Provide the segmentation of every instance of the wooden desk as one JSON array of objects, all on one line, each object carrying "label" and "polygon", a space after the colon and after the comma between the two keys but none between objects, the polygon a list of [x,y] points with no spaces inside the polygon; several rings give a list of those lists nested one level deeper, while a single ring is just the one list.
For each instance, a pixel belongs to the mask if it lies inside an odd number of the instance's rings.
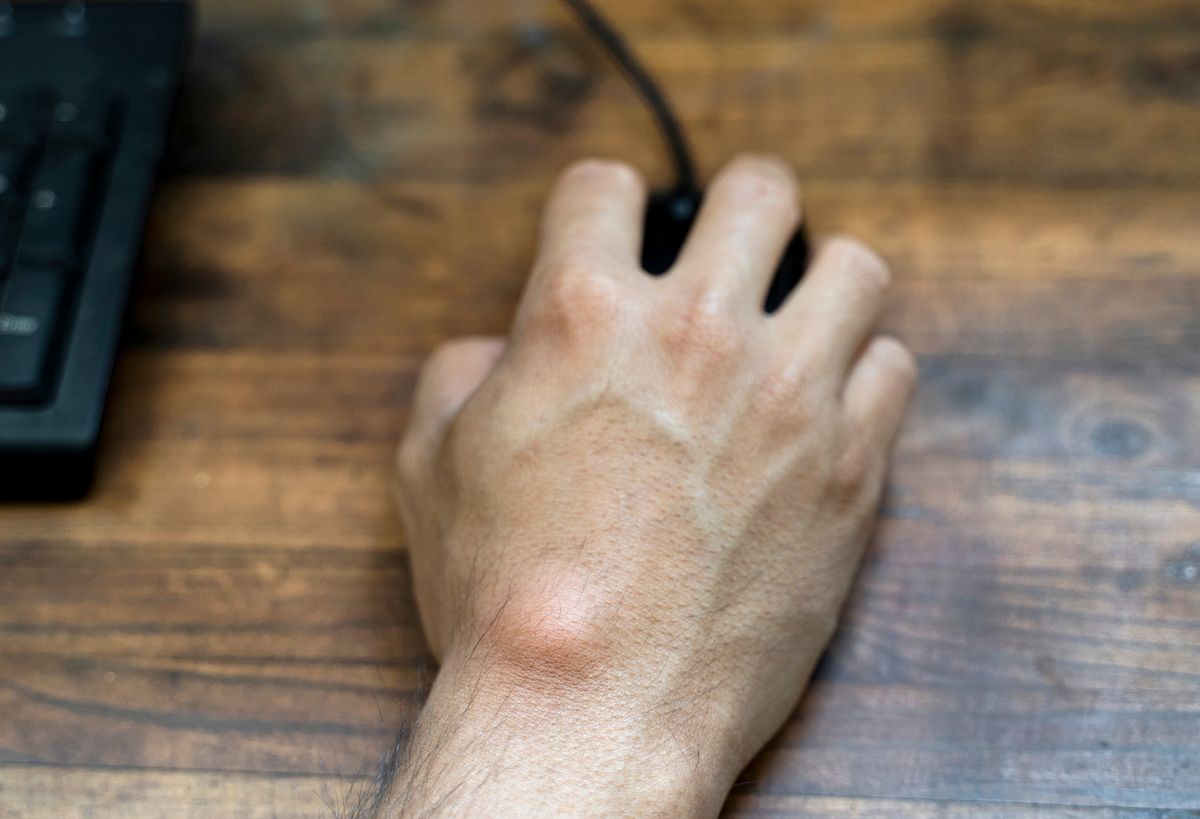
[{"label": "wooden desk", "polygon": [[[962,0],[752,0],[736,11],[728,0],[657,3],[611,0],[605,4],[669,86],[693,132],[706,173],[740,149],[779,151],[800,167],[816,231],[849,230],[876,243],[894,260],[900,282],[885,324],[921,353],[923,387],[900,447],[886,516],[837,640],[800,710],[735,791],[734,815],[1183,817],[1200,802],[1200,16],[1193,0]],[[0,509],[0,815],[18,817],[302,817],[341,803],[416,706],[430,671],[414,617],[403,551],[388,492],[390,455],[419,360],[440,338],[504,330],[526,274],[539,206],[557,169],[584,153],[627,157],[662,182],[665,165],[655,133],[628,87],[584,36],[550,3],[206,0],[179,140],[154,222],[93,498],[82,506]]]}]

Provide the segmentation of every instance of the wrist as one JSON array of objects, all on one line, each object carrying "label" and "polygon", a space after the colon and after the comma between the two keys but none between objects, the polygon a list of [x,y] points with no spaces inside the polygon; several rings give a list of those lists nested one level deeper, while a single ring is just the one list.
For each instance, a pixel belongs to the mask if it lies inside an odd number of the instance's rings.
[{"label": "wrist", "polygon": [[484,628],[452,644],[414,732],[398,789],[416,801],[393,815],[408,815],[451,794],[446,815],[496,812],[547,815],[716,816],[742,763],[727,708],[713,708],[702,697],[650,678],[663,669],[625,669],[611,642],[621,633],[577,606],[546,605],[535,611],[510,598],[504,610]]},{"label": "wrist", "polygon": [[678,731],[663,718],[651,714],[622,686],[599,681],[565,683],[557,674],[540,670],[513,675],[488,660],[452,660],[443,667],[421,718],[427,740],[436,737],[450,749],[459,743],[447,734],[449,730],[462,736],[464,752],[455,756],[465,768],[457,774],[461,782],[469,767],[478,767],[471,777],[487,772],[488,793],[479,792],[481,806],[505,806],[508,812],[553,815],[704,816],[717,814],[738,768],[725,759],[726,746],[705,730]]}]

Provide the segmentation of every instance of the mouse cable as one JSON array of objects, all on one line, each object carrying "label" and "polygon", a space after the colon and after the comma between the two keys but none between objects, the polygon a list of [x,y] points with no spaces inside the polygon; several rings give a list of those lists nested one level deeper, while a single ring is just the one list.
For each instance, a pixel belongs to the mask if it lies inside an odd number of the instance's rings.
[{"label": "mouse cable", "polygon": [[624,39],[587,0],[563,0],[592,35],[598,40],[620,67],[650,110],[655,119],[669,150],[675,169],[677,190],[696,191],[696,176],[693,158],[685,135],[676,114],[655,80],[638,59]]}]

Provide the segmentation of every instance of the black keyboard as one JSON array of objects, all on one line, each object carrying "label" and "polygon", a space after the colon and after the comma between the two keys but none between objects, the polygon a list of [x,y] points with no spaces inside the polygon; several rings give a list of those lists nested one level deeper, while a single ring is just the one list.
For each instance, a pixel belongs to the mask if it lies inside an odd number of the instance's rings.
[{"label": "black keyboard", "polygon": [[191,16],[186,2],[12,3],[0,0],[0,498],[63,498],[81,496],[90,485],[94,455],[125,308],[142,241],[155,176],[188,39]]}]

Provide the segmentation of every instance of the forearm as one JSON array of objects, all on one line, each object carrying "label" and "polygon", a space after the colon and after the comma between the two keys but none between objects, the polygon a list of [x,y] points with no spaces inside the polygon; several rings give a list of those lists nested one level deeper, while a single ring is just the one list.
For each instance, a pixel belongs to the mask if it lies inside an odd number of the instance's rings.
[{"label": "forearm", "polygon": [[449,659],[439,675],[383,800],[379,817],[498,815],[549,816],[710,816],[718,813],[738,768],[725,746],[706,731],[677,732],[670,724],[638,707],[635,699],[607,684],[566,686],[514,679],[487,666],[489,661]]}]

